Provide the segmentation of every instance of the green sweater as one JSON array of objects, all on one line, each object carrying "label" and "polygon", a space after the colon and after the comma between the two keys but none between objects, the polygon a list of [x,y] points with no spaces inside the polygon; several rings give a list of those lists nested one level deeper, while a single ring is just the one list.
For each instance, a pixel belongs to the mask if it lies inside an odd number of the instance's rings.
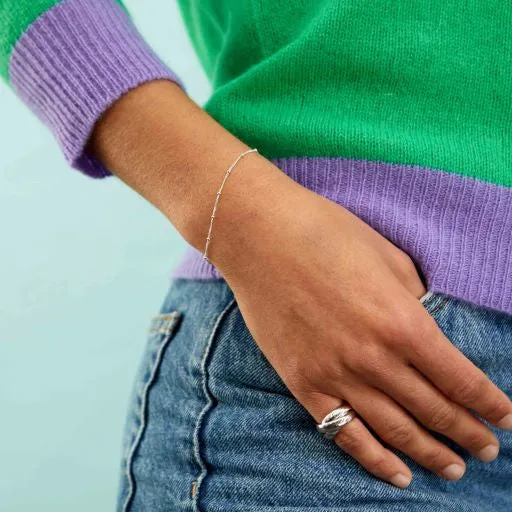
[{"label": "green sweater", "polygon": [[[204,108],[221,124],[300,183],[351,210],[414,258],[430,289],[512,314],[512,265],[509,249],[512,225],[511,97],[512,11],[507,3],[484,0],[381,1],[301,0],[181,0],[181,13],[196,51],[214,89]],[[187,89],[182,80],[159,60],[140,37],[126,13],[115,0],[0,0],[0,70],[14,90],[54,133],[70,165],[96,178],[111,173],[83,150],[97,117],[126,91],[156,77],[171,79]],[[175,272],[176,276],[218,278],[222,276],[192,249]],[[177,49],[169,48],[169,61]]]}]

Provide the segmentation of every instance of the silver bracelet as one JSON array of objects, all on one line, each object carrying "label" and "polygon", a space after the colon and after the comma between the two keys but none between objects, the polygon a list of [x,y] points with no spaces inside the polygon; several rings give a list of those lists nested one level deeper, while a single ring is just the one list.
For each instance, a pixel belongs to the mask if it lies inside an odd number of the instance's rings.
[{"label": "silver bracelet", "polygon": [[205,247],[203,255],[203,259],[210,263],[210,261],[207,255],[208,248],[212,237],[211,236],[215,215],[220,197],[222,193],[222,190],[227,179],[236,165],[242,157],[249,153],[259,151],[255,148],[245,151],[240,154],[226,171],[224,178],[218,191],[216,197],[211,217],[210,218],[210,224],[208,232],[206,239]]}]

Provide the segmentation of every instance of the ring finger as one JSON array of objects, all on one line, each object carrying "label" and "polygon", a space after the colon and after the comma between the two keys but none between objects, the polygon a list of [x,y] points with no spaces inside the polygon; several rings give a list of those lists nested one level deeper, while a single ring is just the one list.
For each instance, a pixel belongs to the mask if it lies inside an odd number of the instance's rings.
[{"label": "ring finger", "polygon": [[[408,486],[412,478],[412,473],[406,464],[395,454],[383,446],[371,433],[361,420],[356,416],[349,423],[343,426],[335,437],[334,442],[345,452],[352,457],[368,471],[378,478],[388,481],[397,487],[404,488]],[[318,393],[307,397],[300,401],[319,424],[324,417],[333,410],[341,406],[342,400]]]}]

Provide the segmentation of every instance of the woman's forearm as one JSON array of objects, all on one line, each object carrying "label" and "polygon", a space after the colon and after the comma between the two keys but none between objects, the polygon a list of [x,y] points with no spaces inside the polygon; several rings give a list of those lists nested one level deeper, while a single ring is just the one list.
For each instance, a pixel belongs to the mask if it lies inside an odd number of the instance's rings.
[{"label": "woman's forearm", "polygon": [[[92,135],[89,150],[118,177],[162,211],[189,243],[201,250],[205,241],[215,195],[228,167],[238,155],[248,147],[219,124],[187,96],[180,87],[169,81],[160,80],[148,83],[129,92],[110,108],[98,123]],[[212,261],[222,259],[221,254],[232,243],[239,248],[242,241],[237,228],[263,206],[265,198],[262,194],[267,188],[268,180],[283,182],[293,186],[293,182],[281,173],[266,159],[255,153],[242,159],[225,187],[219,209],[219,219],[215,220],[214,231],[219,243],[212,244]],[[236,180],[236,173],[243,173],[243,179]]]},{"label": "woman's forearm", "polygon": [[108,111],[98,123],[91,138],[90,149],[98,159],[122,180],[152,203],[170,219],[183,236],[196,246],[200,243],[215,187],[218,183],[223,169],[234,155],[247,147],[223,128],[188,97],[178,85],[164,80],[145,84],[127,93]]}]

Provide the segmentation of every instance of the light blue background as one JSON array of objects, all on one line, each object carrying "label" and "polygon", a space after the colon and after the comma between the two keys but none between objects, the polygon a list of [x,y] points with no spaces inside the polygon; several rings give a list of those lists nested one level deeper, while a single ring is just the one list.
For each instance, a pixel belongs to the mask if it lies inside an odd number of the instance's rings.
[{"label": "light blue background", "polygon": [[[51,135],[5,85],[0,85],[0,413],[0,510],[4,511],[93,512],[114,510],[122,432],[127,401],[151,316],[158,311],[168,286],[170,270],[183,253],[185,243],[162,215],[115,178],[95,182],[68,168]],[[190,96],[202,106],[211,91],[191,46],[174,0],[125,0],[139,28],[156,51],[183,78]]]}]

